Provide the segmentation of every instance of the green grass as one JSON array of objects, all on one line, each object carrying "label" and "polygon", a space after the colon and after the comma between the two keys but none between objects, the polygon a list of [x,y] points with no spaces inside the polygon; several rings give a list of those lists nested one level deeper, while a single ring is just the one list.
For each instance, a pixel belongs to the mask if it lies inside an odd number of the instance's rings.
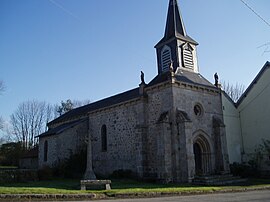
[{"label": "green grass", "polygon": [[177,184],[169,184],[167,185],[161,184],[140,182],[131,180],[112,180],[112,190],[93,190],[81,191],[80,188],[79,180],[64,180],[42,181],[26,183],[0,183],[0,194],[83,194],[88,193],[105,194],[109,196],[113,196],[117,194],[136,194],[159,193],[163,194],[170,193],[176,193],[203,192],[207,193],[208,192],[218,191],[225,190],[234,190],[242,188],[256,188],[264,186],[270,187],[270,180],[260,179],[253,179],[248,182],[248,184],[240,186],[196,186],[188,184],[179,185]]}]

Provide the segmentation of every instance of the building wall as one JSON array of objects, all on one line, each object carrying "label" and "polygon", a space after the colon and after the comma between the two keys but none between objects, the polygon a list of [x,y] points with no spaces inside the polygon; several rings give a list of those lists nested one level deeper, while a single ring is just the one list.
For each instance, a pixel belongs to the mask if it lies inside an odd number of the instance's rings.
[{"label": "building wall", "polygon": [[[92,138],[92,149],[93,169],[96,174],[103,176],[107,176],[111,174],[115,171],[122,170],[130,170],[134,173],[138,173],[142,172],[141,163],[142,165],[141,148],[141,135],[140,130],[142,110],[143,108],[143,102],[140,100],[127,103],[122,103],[121,105],[105,109],[89,114],[89,131]],[[104,124],[107,130],[107,151],[102,151],[102,146],[101,129]]]},{"label": "building wall", "polygon": [[36,157],[31,157],[27,158],[23,158],[19,160],[19,168],[22,169],[38,169],[38,158]]},{"label": "building wall", "polygon": [[[270,140],[270,134],[269,136],[270,126],[270,93],[270,71],[268,67],[258,81],[254,84],[252,88],[240,104],[238,108],[240,115],[243,139],[244,145],[245,161],[249,160],[254,152],[255,148],[262,143],[262,139]],[[269,162],[269,157],[267,158]]]},{"label": "building wall", "polygon": [[[146,89],[148,102],[146,111],[147,123],[147,131],[145,145],[145,151],[142,151],[146,154],[145,159],[144,177],[151,179],[158,179],[162,181],[171,178],[171,171],[170,167],[171,163],[170,159],[165,156],[166,153],[170,152],[171,148],[170,137],[171,130],[170,125],[169,115],[172,109],[172,90],[170,84],[165,83]],[[163,124],[158,123],[162,120]]]},{"label": "building wall", "polygon": [[241,157],[243,148],[242,145],[242,138],[241,131],[240,118],[239,113],[233,102],[226,96],[224,92],[223,91],[222,96],[223,113],[226,132],[227,143],[229,156],[229,162],[232,163],[236,162],[241,163]]},{"label": "building wall", "polygon": [[[39,160],[38,164],[40,169],[45,166],[53,167],[64,160],[69,158],[71,154],[74,154],[78,152],[82,149],[85,149],[86,147],[85,139],[88,133],[88,126],[87,121],[85,121],[73,127],[63,131],[62,133],[55,135],[48,136],[39,138]],[[48,143],[48,146],[47,161],[44,161],[44,152],[45,154],[44,147],[45,141],[49,142]]]},{"label": "building wall", "polygon": [[[225,170],[228,171],[228,162],[227,147],[225,133],[221,132],[215,134],[213,123],[214,116],[223,121],[220,91],[218,89],[214,90],[204,89],[203,91],[200,87],[181,86],[181,84],[172,84],[168,82],[167,83],[155,86],[147,90],[148,99],[147,116],[147,124],[148,128],[147,137],[147,175],[151,178],[157,179],[164,182],[186,182],[191,180],[195,174],[195,169],[193,149],[194,140],[199,134],[206,138],[211,148],[211,163],[209,163],[209,172],[213,172],[217,170],[215,167],[218,157],[216,149],[216,137],[220,135],[220,156],[219,161],[222,161]],[[182,123],[178,126],[177,117],[178,110],[186,112],[191,119],[190,123]],[[203,108],[203,115],[199,117],[194,116],[194,106],[199,103]]]},{"label": "building wall", "polygon": [[[185,155],[187,156],[180,155],[180,161],[182,165],[187,163],[187,167],[186,170],[182,170],[188,178],[193,178],[195,174],[195,167],[193,146],[195,142],[198,137],[202,137],[209,145],[209,153],[208,160],[205,160],[205,165],[204,172],[212,173],[217,172],[222,170],[226,172],[228,171],[228,156],[226,136],[225,132],[223,129],[223,115],[221,103],[221,99],[220,90],[218,89],[213,90],[213,89],[204,88],[193,86],[183,86],[180,84],[176,84],[174,88],[174,108],[186,112],[189,117],[191,122],[190,122],[189,126],[185,131],[186,140],[185,145],[181,144],[180,143],[179,148],[180,152],[184,145],[186,151]],[[198,105],[202,107],[202,114],[199,116],[195,114],[194,109],[194,105]],[[218,126],[215,126],[215,123],[218,119]],[[177,145],[174,146],[177,148]]]}]

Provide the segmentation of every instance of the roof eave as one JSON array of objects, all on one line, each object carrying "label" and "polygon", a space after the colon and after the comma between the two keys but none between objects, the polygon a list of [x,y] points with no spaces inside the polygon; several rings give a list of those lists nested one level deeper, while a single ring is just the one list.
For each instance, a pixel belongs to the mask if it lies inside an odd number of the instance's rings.
[{"label": "roof eave", "polygon": [[270,63],[268,60],[264,65],[260,71],[256,76],[254,79],[242,95],[238,100],[236,104],[236,107],[238,107],[249,93],[253,87],[261,77],[267,68],[270,68]]}]

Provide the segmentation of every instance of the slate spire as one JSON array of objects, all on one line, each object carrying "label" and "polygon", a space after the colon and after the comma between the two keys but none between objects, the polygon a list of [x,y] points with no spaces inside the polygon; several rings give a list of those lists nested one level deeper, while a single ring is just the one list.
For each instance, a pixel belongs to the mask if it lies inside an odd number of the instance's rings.
[{"label": "slate spire", "polygon": [[158,73],[161,74],[170,70],[171,62],[173,67],[173,71],[177,73],[177,70],[184,70],[196,73],[200,72],[199,71],[197,61],[196,47],[198,44],[197,42],[187,35],[183,21],[178,4],[178,0],[169,0],[169,3],[166,23],[165,32],[163,38],[155,45],[157,55]]},{"label": "slate spire", "polygon": [[186,32],[185,28],[180,11],[178,5],[177,0],[170,0],[168,10],[168,12],[166,26],[164,37],[165,39],[169,39],[173,37],[176,37],[179,33],[179,35],[186,36]]}]

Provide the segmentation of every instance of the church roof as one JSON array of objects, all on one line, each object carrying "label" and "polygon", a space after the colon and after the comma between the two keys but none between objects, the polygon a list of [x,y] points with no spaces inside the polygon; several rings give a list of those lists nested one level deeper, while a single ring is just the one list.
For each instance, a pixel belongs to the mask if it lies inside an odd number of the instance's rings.
[{"label": "church roof", "polygon": [[47,124],[49,125],[66,121],[71,119],[75,117],[78,117],[83,116],[92,111],[106,107],[107,107],[136,98],[140,96],[139,89],[140,88],[136,88],[131,90],[112,96],[90,104],[80,107],[74,109],[57,118],[49,123]]},{"label": "church roof", "polygon": [[[81,117],[86,116],[89,112],[107,107],[136,98],[140,97],[139,88],[136,88],[131,90],[109,97],[104,99],[72,110],[59,117],[52,121],[47,124],[50,125],[67,121],[72,119],[76,117]],[[176,81],[183,82],[198,85],[206,87],[210,87],[214,88],[216,87],[201,75],[200,74],[182,70],[180,72],[175,74]],[[167,81],[169,76],[170,72],[165,72],[165,73],[157,75],[150,83],[145,86],[148,87]],[[63,128],[57,128],[56,130],[58,131],[64,129],[65,129],[65,124],[62,125]],[[46,134],[42,134],[42,136],[47,135],[49,135],[49,133],[44,133]],[[53,133],[56,131],[49,131],[47,132]],[[73,123],[71,123],[69,121],[68,125]]]},{"label": "church roof", "polygon": [[237,108],[238,107],[249,93],[252,89],[254,86],[258,81],[266,70],[266,69],[270,68],[270,62],[268,61],[267,61],[260,71],[248,87],[239,99],[236,104]]},{"label": "church roof", "polygon": [[[201,74],[187,71],[183,70],[181,70],[175,74],[176,81],[183,82],[191,84],[199,85],[200,86],[216,88],[213,84],[203,77]],[[165,72],[156,76],[148,85],[149,86],[151,86],[167,81],[170,75],[170,72],[168,71],[166,72]]]},{"label": "church roof", "polygon": [[68,129],[73,127],[80,123],[81,123],[87,120],[86,118],[82,119],[81,119],[66,123],[51,129],[50,129],[44,133],[41,134],[36,137],[43,137],[59,134],[63,132]]},{"label": "church roof", "polygon": [[160,40],[156,46],[157,46],[162,43],[168,41],[169,39],[176,38],[181,39],[185,41],[187,41],[196,45],[198,45],[198,43],[186,34],[186,32],[182,17],[178,6],[177,0],[170,0],[168,10],[166,25],[164,37]]}]

